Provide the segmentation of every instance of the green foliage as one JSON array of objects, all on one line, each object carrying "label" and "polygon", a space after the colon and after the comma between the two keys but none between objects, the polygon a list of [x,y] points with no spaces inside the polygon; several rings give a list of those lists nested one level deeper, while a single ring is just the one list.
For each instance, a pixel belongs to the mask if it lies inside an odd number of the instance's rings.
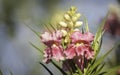
[{"label": "green foliage", "polygon": [[50,75],[54,75],[53,74],[44,64],[40,62],[41,65],[48,71]]}]

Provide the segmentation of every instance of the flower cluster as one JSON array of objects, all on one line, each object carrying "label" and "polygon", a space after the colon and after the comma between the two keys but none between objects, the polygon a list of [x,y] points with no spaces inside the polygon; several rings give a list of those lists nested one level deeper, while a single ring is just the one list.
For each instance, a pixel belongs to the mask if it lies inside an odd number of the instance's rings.
[{"label": "flower cluster", "polygon": [[79,28],[83,23],[82,21],[78,21],[81,16],[82,15],[76,12],[77,11],[75,7],[71,7],[71,9],[67,12],[64,14],[64,19],[62,21],[58,23],[58,29],[57,29],[51,33],[47,32],[45,32],[45,33],[41,35],[41,38],[40,36],[42,42],[46,45],[46,47],[44,51],[44,62],[49,63],[52,58],[56,60],[57,61],[61,61],[66,62],[68,60],[73,60],[74,63],[78,65],[78,66],[82,71],[84,68],[84,61],[87,60],[87,61],[91,60],[94,56],[94,51],[91,46],[91,44],[94,38],[94,35],[88,31],[87,32],[83,32],[79,30]]}]

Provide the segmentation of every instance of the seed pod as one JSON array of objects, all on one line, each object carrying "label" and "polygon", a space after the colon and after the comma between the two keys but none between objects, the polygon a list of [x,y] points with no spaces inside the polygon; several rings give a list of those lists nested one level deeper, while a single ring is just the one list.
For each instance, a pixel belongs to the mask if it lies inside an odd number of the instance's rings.
[{"label": "seed pod", "polygon": [[59,21],[59,25],[63,27],[67,27],[67,24],[65,22],[61,21],[60,23]]}]

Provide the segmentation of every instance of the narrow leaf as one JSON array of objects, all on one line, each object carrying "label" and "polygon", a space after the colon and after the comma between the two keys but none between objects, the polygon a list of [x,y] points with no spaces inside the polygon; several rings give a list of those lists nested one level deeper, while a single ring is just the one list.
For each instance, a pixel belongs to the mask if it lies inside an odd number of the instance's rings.
[{"label": "narrow leaf", "polygon": [[96,66],[100,65],[98,64],[102,64],[101,63],[110,52],[116,48],[119,44],[119,43],[116,45],[110,50],[105,54],[98,59],[91,67],[88,72],[91,72],[92,74],[92,72]]},{"label": "narrow leaf", "polygon": [[110,75],[110,73],[117,71],[119,68],[120,70],[120,66],[116,66],[118,67],[113,67],[104,71],[108,72],[107,73],[106,75]]},{"label": "narrow leaf", "polygon": [[85,25],[86,32],[89,32],[89,28],[87,18],[82,14],[84,18],[85,23],[86,27]]},{"label": "narrow leaf", "polygon": [[30,42],[29,42],[31,46],[32,46],[36,49],[41,53],[43,54],[43,51],[32,43]]},{"label": "narrow leaf", "polygon": [[40,62],[41,65],[48,71],[50,75],[54,75],[53,74],[44,64]]},{"label": "narrow leaf", "polygon": [[95,74],[93,75],[98,75],[105,65],[105,63],[103,63],[97,70]]},{"label": "narrow leaf", "polygon": [[40,37],[40,33],[31,28],[29,25],[25,25],[30,29],[39,37]]},{"label": "narrow leaf", "polygon": [[49,24],[52,28],[55,32],[56,30],[56,28],[51,24]]},{"label": "narrow leaf", "polygon": [[67,73],[60,68],[57,64],[54,64],[56,63],[51,60],[51,63],[60,71],[63,75],[67,75]]},{"label": "narrow leaf", "polygon": [[78,71],[79,75],[83,75],[82,71],[81,71],[77,65],[76,66],[76,67]]},{"label": "narrow leaf", "polygon": [[107,73],[108,72],[102,72],[97,75],[103,75]]}]

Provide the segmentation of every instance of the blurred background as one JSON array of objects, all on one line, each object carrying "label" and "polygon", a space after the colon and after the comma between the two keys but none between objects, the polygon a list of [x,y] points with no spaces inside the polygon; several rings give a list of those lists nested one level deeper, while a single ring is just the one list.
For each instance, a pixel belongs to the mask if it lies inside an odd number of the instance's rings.
[{"label": "blurred background", "polygon": [[[42,57],[39,52],[31,46],[29,42],[31,42],[40,47],[41,47],[40,40],[30,29],[27,25],[28,25],[35,30],[39,32],[43,32],[44,30],[43,26],[43,22],[46,23],[51,22],[54,24],[60,19],[61,15],[62,14],[66,11],[72,6],[76,6],[78,8],[78,12],[82,13],[83,14],[87,17],[89,25],[91,32],[95,33],[101,22],[103,18],[107,15],[108,11],[110,11],[110,13],[107,19],[105,24],[106,32],[104,35],[103,39],[103,43],[101,53],[105,53],[107,51],[113,46],[115,45],[115,43],[120,41],[120,0],[0,0],[0,70],[2,71],[3,75],[10,75],[10,71],[15,75],[49,75],[47,71],[39,64],[39,61],[42,61]],[[116,66],[120,64],[120,57],[119,59],[120,53],[119,46],[118,49],[113,51],[110,55],[109,58],[108,66],[111,67]],[[54,67],[50,64],[46,65],[53,71],[55,75],[61,75],[59,71]]]}]

